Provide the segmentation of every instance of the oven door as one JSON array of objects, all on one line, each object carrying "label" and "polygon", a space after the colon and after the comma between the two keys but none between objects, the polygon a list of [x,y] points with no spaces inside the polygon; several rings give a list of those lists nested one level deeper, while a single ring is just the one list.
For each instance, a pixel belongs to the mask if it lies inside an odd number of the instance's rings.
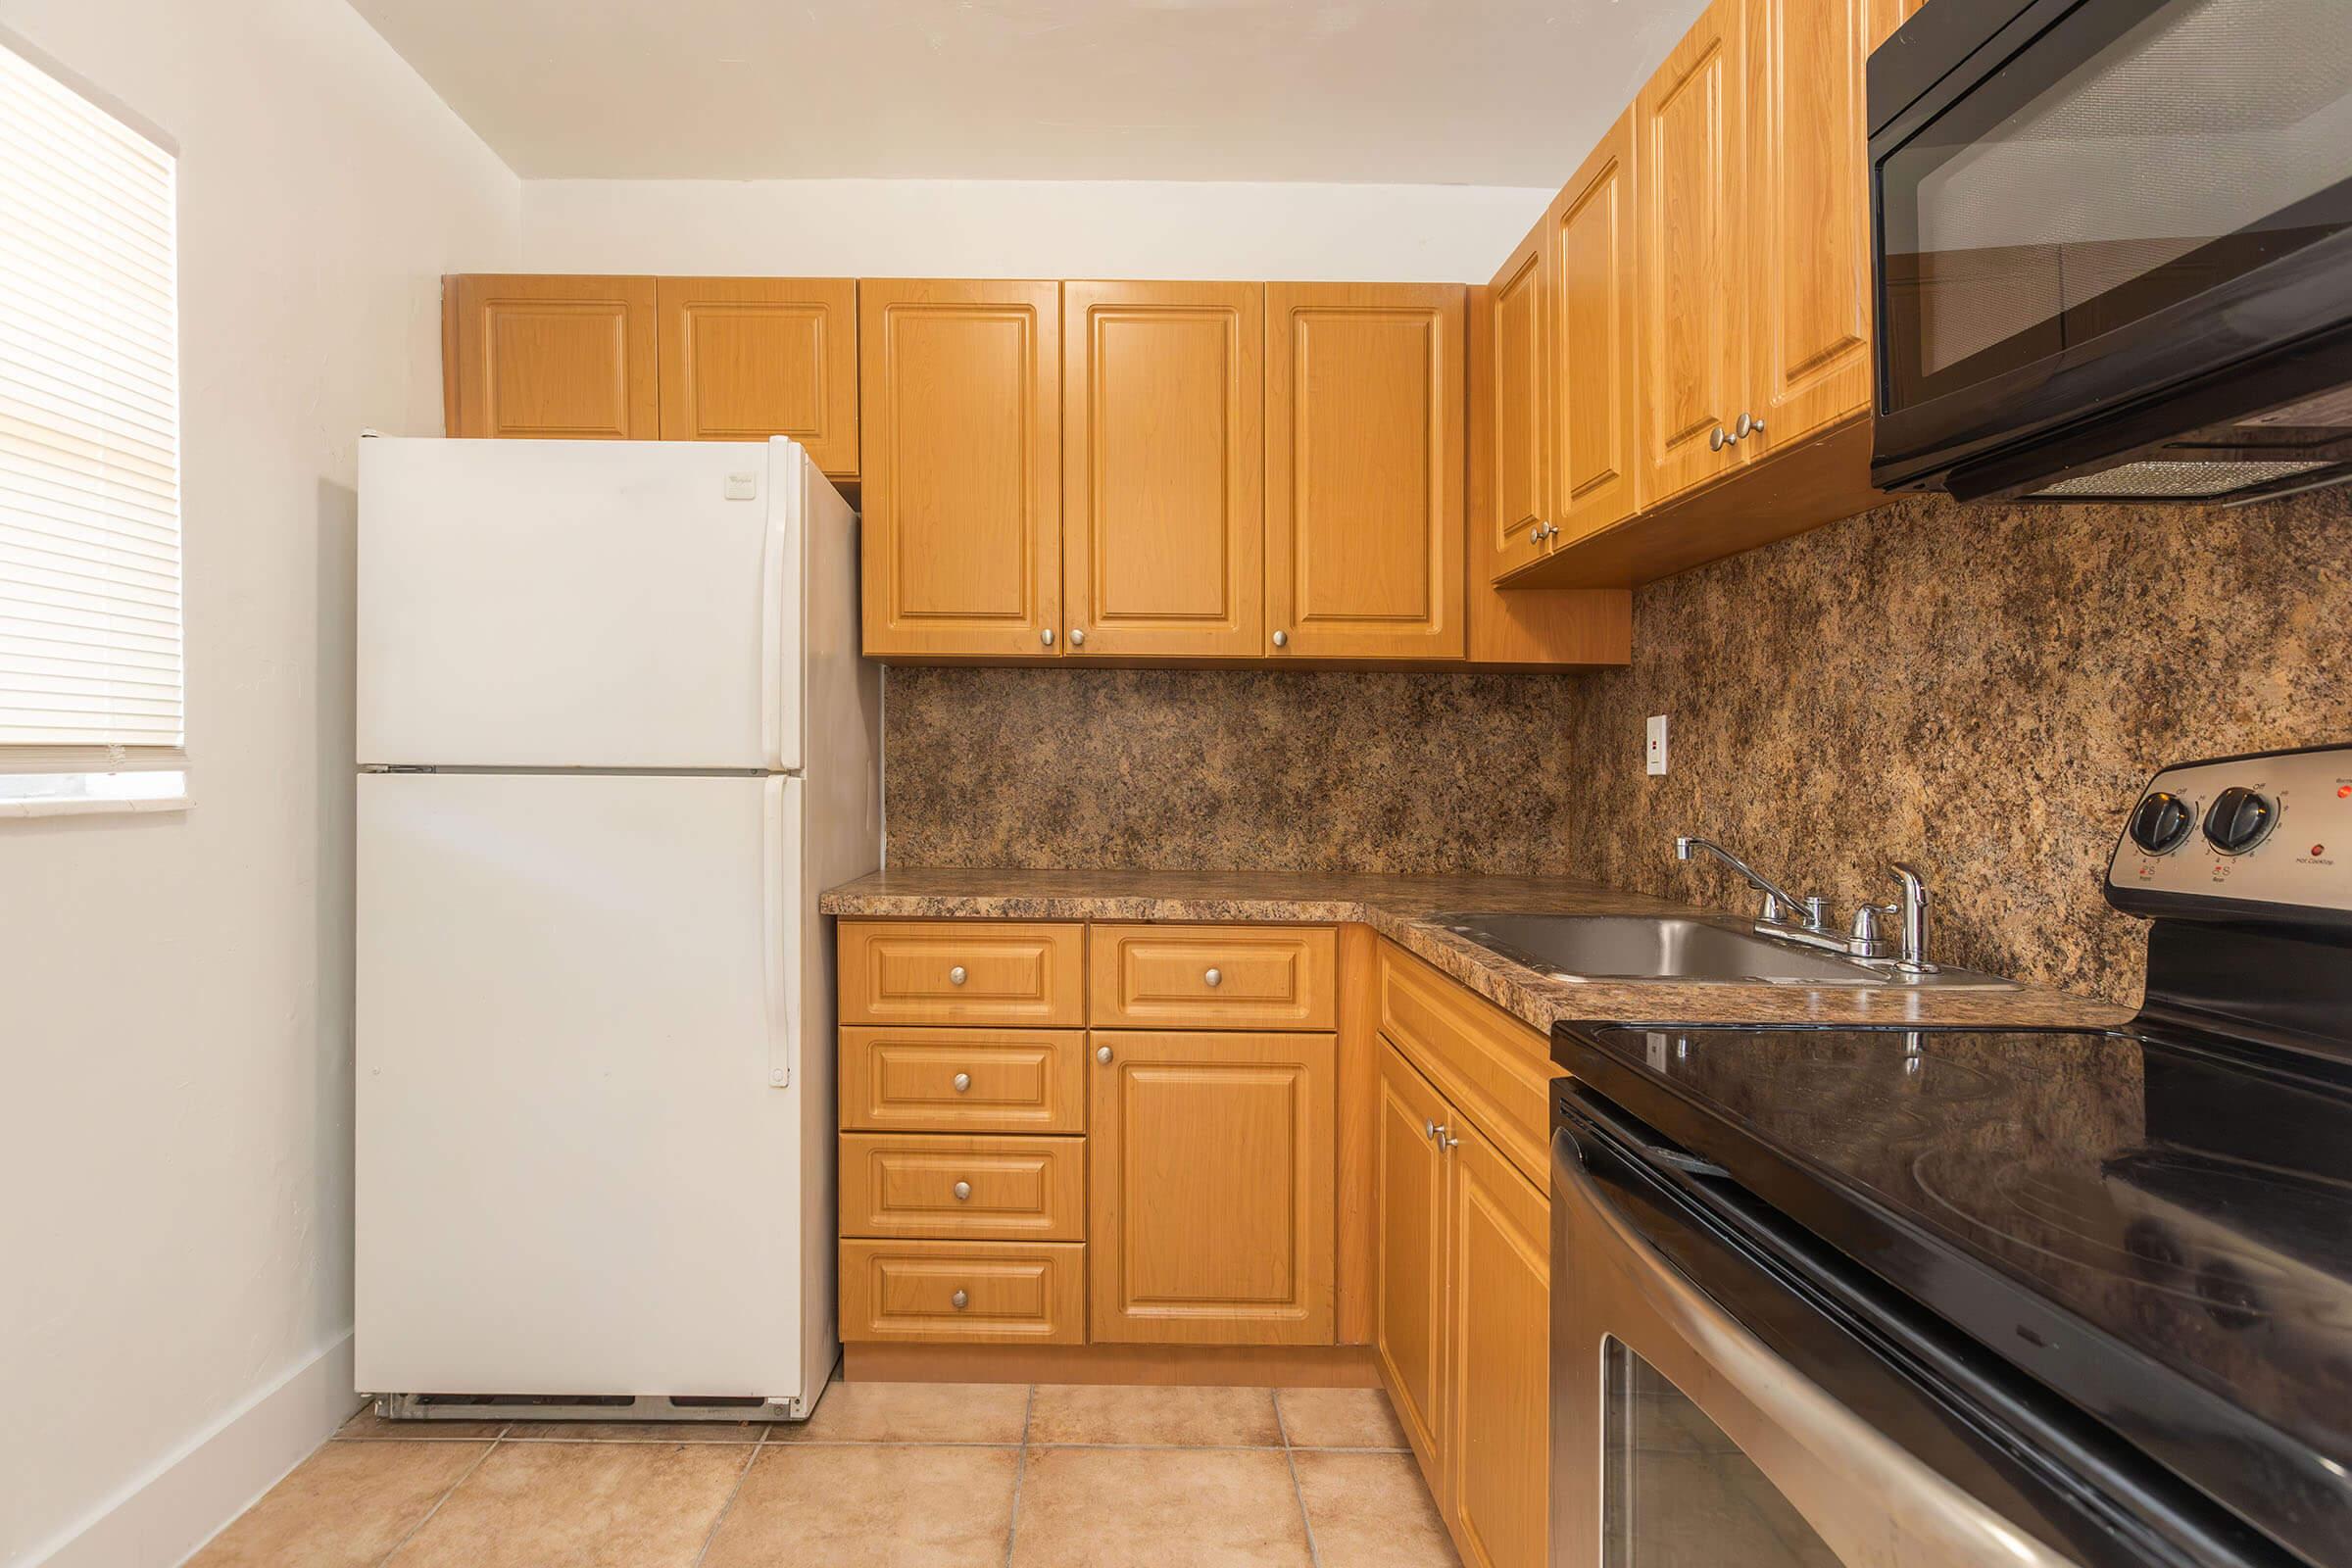
[{"label": "oven door", "polygon": [[1721,1170],[1670,1148],[1587,1089],[1564,1087],[1555,1097],[1551,1214],[1552,1546],[1554,1568],[2110,1568],[2276,1561],[2208,1532],[2194,1507],[2183,1517],[2169,1475],[2122,1458],[2112,1437],[2036,1387],[2009,1378],[1959,1333],[1908,1303],[1723,1178]]},{"label": "oven door", "polygon": [[2343,337],[2352,324],[2352,36],[2341,0],[1995,0],[1927,8],[1871,60],[1871,159],[1877,257],[1878,403],[1873,480],[1885,490],[1936,484],[1963,497],[2034,492],[2046,477],[2331,390],[2348,376]]}]

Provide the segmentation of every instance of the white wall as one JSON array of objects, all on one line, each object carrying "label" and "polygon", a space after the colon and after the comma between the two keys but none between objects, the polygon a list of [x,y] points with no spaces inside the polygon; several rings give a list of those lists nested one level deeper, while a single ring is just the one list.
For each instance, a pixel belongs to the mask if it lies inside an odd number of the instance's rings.
[{"label": "white wall", "polygon": [[0,1062],[6,1081],[0,1197],[0,1562],[152,1568],[174,1561],[317,1443],[350,1407],[351,1270],[352,491],[358,430],[438,431],[438,273],[513,263],[519,200],[517,180],[341,0],[0,0],[0,24],[179,143],[188,746],[194,808],[183,816],[0,820]]},{"label": "white wall", "polygon": [[532,180],[522,186],[522,266],[529,270],[808,275],[1298,279],[1485,282],[1542,214],[1552,190],[1491,186],[900,180],[775,180],[765,181]]}]

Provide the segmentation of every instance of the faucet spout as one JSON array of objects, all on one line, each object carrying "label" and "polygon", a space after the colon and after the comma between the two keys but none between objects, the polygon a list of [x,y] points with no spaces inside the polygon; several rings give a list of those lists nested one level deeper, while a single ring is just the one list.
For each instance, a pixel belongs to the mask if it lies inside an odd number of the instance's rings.
[{"label": "faucet spout", "polygon": [[[1819,928],[1822,916],[1818,905],[1789,893],[1783,887],[1756,870],[1740,858],[1708,839],[1680,835],[1676,840],[1677,860],[1689,861],[1695,851],[1704,851],[1713,856],[1779,906],[1786,907],[1793,917],[1809,928]],[[1768,910],[1767,919],[1775,918],[1775,911]]]}]

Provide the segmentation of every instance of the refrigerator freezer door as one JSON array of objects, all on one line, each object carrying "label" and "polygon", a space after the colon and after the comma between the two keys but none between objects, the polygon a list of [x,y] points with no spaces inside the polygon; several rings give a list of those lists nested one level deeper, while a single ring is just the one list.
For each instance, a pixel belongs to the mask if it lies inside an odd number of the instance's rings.
[{"label": "refrigerator freezer door", "polygon": [[375,437],[362,441],[358,570],[358,759],[362,764],[575,768],[792,769],[800,767],[803,615],[802,454],[793,444],[443,440]]},{"label": "refrigerator freezer door", "polygon": [[797,778],[364,773],[359,779],[357,1382],[367,1393],[805,1396],[804,1319],[829,1309],[803,1292],[803,1087],[771,1087],[793,1048],[777,1034],[801,1004],[797,902],[773,891],[799,887],[800,782]]}]

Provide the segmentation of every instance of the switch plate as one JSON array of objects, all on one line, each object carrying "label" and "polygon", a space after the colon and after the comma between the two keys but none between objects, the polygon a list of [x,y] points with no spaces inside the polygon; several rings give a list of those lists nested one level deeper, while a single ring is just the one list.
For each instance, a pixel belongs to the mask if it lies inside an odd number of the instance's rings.
[{"label": "switch plate", "polygon": [[1645,770],[1648,775],[1664,775],[1668,772],[1667,758],[1667,715],[1649,715],[1646,722]]}]

